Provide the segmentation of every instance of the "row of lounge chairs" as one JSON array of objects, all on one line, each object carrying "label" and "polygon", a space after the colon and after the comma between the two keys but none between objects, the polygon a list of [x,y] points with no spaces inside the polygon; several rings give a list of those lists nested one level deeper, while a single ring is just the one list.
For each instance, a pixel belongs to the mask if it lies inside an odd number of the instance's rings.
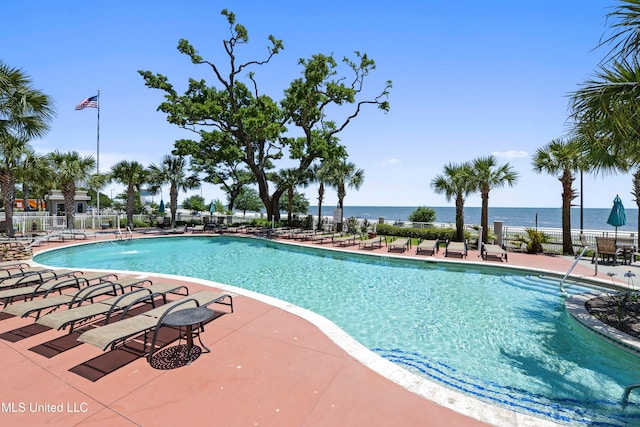
[{"label": "row of lounge chairs", "polygon": [[[30,267],[24,263],[0,263],[0,273],[11,270],[15,274],[0,281],[0,286],[7,281],[13,283],[0,291],[0,299],[4,301],[3,315],[34,317],[36,324],[58,330],[68,328],[70,334],[81,325],[86,329],[77,339],[81,342],[91,344],[104,350],[122,345],[138,336],[144,334],[144,352],[150,342],[148,358],[150,362],[156,347],[159,328],[166,326],[164,319],[168,314],[188,307],[204,307],[215,303],[225,305],[233,312],[233,295],[205,290],[190,295],[186,285],[173,283],[153,283],[150,279],[130,277],[119,278],[112,273],[92,273],[70,270]],[[167,295],[175,295],[177,299],[167,301]],[[18,295],[25,298],[24,302],[17,302]],[[197,326],[203,331],[203,322]],[[149,334],[153,334],[153,340],[148,340]],[[61,292],[53,296],[53,291]]]},{"label": "row of lounge chairs", "polygon": [[[241,227],[243,231],[273,237],[297,240],[308,240],[320,244],[330,241],[335,246],[349,246],[357,244],[359,248],[381,248],[384,242],[388,251],[398,251],[402,253],[411,249],[411,239],[406,237],[390,238],[391,240],[383,236],[378,236],[367,239],[363,239],[356,234],[324,233],[313,230],[306,230],[291,228],[268,228],[254,229]],[[498,245],[481,243],[480,248],[481,256],[485,261],[490,257],[494,257],[506,262],[508,258],[506,249]],[[447,241],[445,248],[445,257],[455,256],[466,258],[469,245],[467,241],[461,242]],[[420,239],[416,248],[416,254],[434,255],[439,252],[440,243],[439,239]]]}]

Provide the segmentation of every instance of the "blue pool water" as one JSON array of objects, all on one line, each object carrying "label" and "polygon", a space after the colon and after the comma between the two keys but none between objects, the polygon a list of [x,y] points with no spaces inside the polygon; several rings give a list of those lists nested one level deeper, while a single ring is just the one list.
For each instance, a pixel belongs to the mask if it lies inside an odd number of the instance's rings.
[{"label": "blue pool water", "polygon": [[[534,416],[570,425],[628,426],[640,424],[640,397],[632,395],[631,404],[623,411],[619,403],[625,386],[640,382],[640,359],[605,343],[575,323],[565,311],[557,280],[500,268],[429,263],[331,252],[319,249],[294,247],[268,241],[217,236],[146,239],[121,242],[104,242],[61,249],[35,256],[37,262],[51,266],[145,271],[197,277],[237,286],[281,299],[323,315],[371,350],[421,376],[484,401]],[[583,292],[587,289],[574,284],[568,288],[572,292]]]}]

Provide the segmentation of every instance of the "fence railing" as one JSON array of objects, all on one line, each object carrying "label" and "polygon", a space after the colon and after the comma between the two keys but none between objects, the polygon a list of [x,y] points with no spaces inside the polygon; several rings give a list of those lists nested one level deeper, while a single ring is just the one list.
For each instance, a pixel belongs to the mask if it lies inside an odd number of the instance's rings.
[{"label": "fence railing", "polygon": [[[14,213],[13,220],[14,229],[20,232],[47,232],[67,228],[66,217],[51,215],[45,212]],[[74,228],[82,230],[96,230],[112,228],[117,228],[119,221],[126,216],[122,213],[111,213],[113,214],[89,215],[77,214],[74,218]],[[504,245],[509,249],[519,249],[527,238],[527,227],[511,226],[502,226],[502,233],[496,236],[499,243]],[[595,246],[597,237],[619,237],[633,239],[635,247],[638,247],[637,233],[611,229],[609,230],[586,230],[582,231],[588,245]],[[239,223],[251,221],[255,216],[238,214],[226,215],[203,216],[178,213],[176,220],[180,221],[201,223],[207,216],[209,221],[217,221],[218,216],[224,218],[225,222]],[[547,237],[548,242],[543,245],[545,251],[561,253],[563,244],[562,230],[558,228],[536,228]],[[386,224],[402,227],[425,228],[455,228],[455,224],[447,223],[431,223],[404,221],[382,221]],[[134,215],[134,221],[148,221],[161,222],[170,215],[154,215],[144,214]],[[572,244],[576,250],[581,246],[580,236],[581,231],[577,229],[571,229]],[[465,225],[465,230],[476,240],[479,232],[477,225]],[[330,228],[333,222],[330,218],[323,218],[323,225]],[[373,230],[381,222],[367,221]],[[362,225],[364,219],[358,219],[358,226]]]}]

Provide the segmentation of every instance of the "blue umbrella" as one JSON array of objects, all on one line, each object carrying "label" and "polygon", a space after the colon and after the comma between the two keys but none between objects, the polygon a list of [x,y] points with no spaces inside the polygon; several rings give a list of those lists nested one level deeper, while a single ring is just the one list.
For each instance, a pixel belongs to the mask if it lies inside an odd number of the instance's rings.
[{"label": "blue umbrella", "polygon": [[161,198],[161,200],[158,211],[160,213],[164,213],[165,211],[165,206],[163,201]]},{"label": "blue umbrella", "polygon": [[212,215],[215,213],[215,209],[214,202],[213,200],[210,204],[209,211]]},{"label": "blue umbrella", "polygon": [[626,218],[625,209],[623,205],[621,200],[617,194],[613,202],[613,206],[607,221],[606,223],[615,227],[616,238],[617,236],[617,228],[626,224]]}]

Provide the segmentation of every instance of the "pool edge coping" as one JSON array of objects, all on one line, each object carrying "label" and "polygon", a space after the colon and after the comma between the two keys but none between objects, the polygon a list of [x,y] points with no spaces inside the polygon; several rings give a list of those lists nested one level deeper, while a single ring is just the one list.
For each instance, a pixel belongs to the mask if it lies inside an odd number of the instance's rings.
[{"label": "pool edge coping", "polygon": [[606,342],[632,354],[637,357],[640,357],[640,340],[617,329],[601,321],[594,316],[587,310],[585,305],[588,300],[599,296],[599,294],[593,293],[584,293],[566,296],[565,304],[565,308],[572,318],[582,326]]}]

